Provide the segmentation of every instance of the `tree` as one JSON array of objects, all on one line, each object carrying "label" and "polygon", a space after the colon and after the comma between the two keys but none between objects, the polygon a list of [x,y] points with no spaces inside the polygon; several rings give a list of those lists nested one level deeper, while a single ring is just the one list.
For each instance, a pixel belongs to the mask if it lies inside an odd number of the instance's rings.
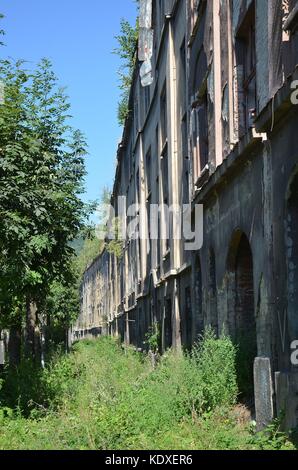
[{"label": "tree", "polygon": [[26,73],[23,62],[2,61],[0,78],[5,84],[5,102],[0,108],[0,213],[1,217],[0,238],[0,281],[1,323],[12,331],[17,328],[18,334],[25,318],[26,322],[27,353],[34,357],[38,355],[38,316],[45,299],[50,293],[54,282],[65,282],[69,269],[69,262],[74,252],[69,243],[77,237],[91,208],[81,200],[85,172],[84,159],[87,153],[85,140],[79,131],[73,131],[69,125],[69,102],[64,90],[58,86],[58,81],[48,60],[44,58],[33,73]]},{"label": "tree", "polygon": [[116,36],[119,46],[113,52],[119,56],[123,63],[118,72],[120,77],[120,83],[121,97],[118,106],[118,121],[120,125],[124,125],[126,119],[129,113],[129,95],[132,82],[133,74],[136,62],[136,56],[138,36],[139,27],[138,26],[138,19],[135,24],[137,25],[133,26],[126,20],[122,18],[120,25],[120,35]]}]

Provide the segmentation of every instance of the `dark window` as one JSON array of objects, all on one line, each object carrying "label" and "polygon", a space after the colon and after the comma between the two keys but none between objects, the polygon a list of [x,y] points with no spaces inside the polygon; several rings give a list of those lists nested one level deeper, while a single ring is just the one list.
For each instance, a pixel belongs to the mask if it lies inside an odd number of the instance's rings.
[{"label": "dark window", "polygon": [[193,166],[193,181],[195,185],[199,177],[209,161],[208,115],[208,92],[207,87],[208,65],[207,56],[205,51],[204,38],[210,26],[207,21],[207,1],[201,1],[199,2],[193,2],[193,12],[197,12],[197,8],[201,9],[197,27],[196,38],[190,50],[189,60],[190,64],[190,74],[189,78],[190,86],[190,92],[193,110],[191,116],[191,137],[192,141],[191,146],[191,155]]},{"label": "dark window", "polygon": [[288,13],[285,21],[284,28],[286,31],[290,31],[294,34],[298,29],[298,0],[289,0],[289,3],[287,9],[287,13]]},{"label": "dark window", "polygon": [[199,151],[200,167],[201,173],[205,167],[208,163],[209,149],[208,121],[208,96],[206,91],[200,100],[199,105],[197,108],[197,133],[199,140]]},{"label": "dark window", "polygon": [[164,204],[168,204],[168,155],[167,148],[165,148],[165,149],[162,156],[161,157],[161,163],[162,181],[163,201]]},{"label": "dark window", "polygon": [[195,282],[194,290],[195,310],[195,330],[196,336],[202,333],[204,329],[203,304],[202,276],[201,265],[199,256],[197,256],[195,263],[195,278],[194,276]]},{"label": "dark window", "polygon": [[161,224],[160,215],[159,213],[158,220],[158,239],[156,243],[157,243],[157,266],[160,266],[161,262]]},{"label": "dark window", "polygon": [[152,236],[150,219],[151,205],[152,200],[151,197],[151,193],[147,198],[146,204],[146,208],[148,225],[148,235],[147,254],[147,265],[148,275],[150,271],[151,269],[151,264],[152,244]]},{"label": "dark window", "polygon": [[298,327],[297,317],[298,295],[298,175],[296,175],[290,187],[290,195],[287,206],[287,212],[286,241],[287,263],[288,279],[287,298],[288,302],[287,306],[288,310],[288,321],[290,326],[289,331],[291,341],[297,339]]},{"label": "dark window", "polygon": [[214,251],[211,248],[209,255],[209,291],[210,313],[210,325],[214,331],[217,336],[218,334],[218,325],[217,302],[217,292],[216,269],[216,264]]},{"label": "dark window", "polygon": [[156,157],[155,161],[156,169],[155,167],[156,173],[156,187],[157,201],[155,202],[159,202],[159,160],[159,126],[157,125],[155,132],[155,151]]},{"label": "dark window", "polygon": [[147,194],[147,198],[151,192],[152,186],[152,170],[152,165],[151,150],[151,146],[147,153],[146,158],[146,170]]},{"label": "dark window", "polygon": [[139,129],[139,116],[138,99],[136,95],[135,99],[134,110],[134,116],[135,132],[135,136],[137,137]]},{"label": "dark window", "polygon": [[240,392],[247,398],[253,397],[253,363],[257,354],[256,335],[256,326],[254,310],[254,293],[253,270],[253,262],[251,249],[247,238],[243,235],[240,241],[236,258],[236,270],[235,274],[236,286],[236,301],[235,305],[236,317],[236,338],[238,345],[238,351],[239,355],[238,364],[238,383]]},{"label": "dark window", "polygon": [[161,132],[161,142],[163,148],[167,138],[167,95],[166,84],[165,84],[161,95],[160,104]]},{"label": "dark window", "polygon": [[160,18],[161,30],[162,28],[164,23],[165,15],[165,1],[167,0],[159,0],[159,4]]},{"label": "dark window", "polygon": [[136,174],[136,186],[137,198],[137,202],[139,205],[141,201],[140,200],[140,188],[139,173],[139,169]]},{"label": "dark window", "polygon": [[167,299],[165,304],[165,308],[164,329],[164,340],[165,350],[171,348],[172,346],[172,304],[171,299]]},{"label": "dark window", "polygon": [[192,342],[192,304],[191,293],[191,289],[192,288],[188,287],[185,290],[185,307],[184,305],[185,317],[184,321],[185,329],[184,335],[185,346],[189,349],[191,348]]},{"label": "dark window", "polygon": [[183,204],[187,204],[189,201],[189,167],[188,148],[187,125],[187,119],[186,114],[182,120],[181,129],[182,150],[183,168]]},{"label": "dark window", "polygon": [[247,132],[254,125],[253,123],[256,111],[256,50],[255,27],[255,3],[253,2],[247,13],[245,18],[237,34],[236,47],[236,54],[238,74],[238,81],[239,95],[238,97],[239,103],[240,130],[239,128],[240,136]]},{"label": "dark window", "polygon": [[[164,206],[168,206],[169,202],[169,198],[168,179],[168,156],[167,147],[166,147],[163,154],[161,158],[162,183],[162,199]],[[165,249],[167,253],[169,251],[170,245],[169,234],[169,230],[167,230],[165,244]],[[167,223],[171,224],[171,222],[166,220],[164,223],[167,224]]]},{"label": "dark window", "polygon": [[188,159],[188,146],[187,127],[187,118],[186,114],[185,114],[182,120],[181,127],[181,131],[182,149],[182,155],[183,159]]},{"label": "dark window", "polygon": [[144,101],[145,117],[146,117],[150,104],[150,88],[151,87],[147,86],[143,88],[144,92]]},{"label": "dark window", "polygon": [[186,48],[185,39],[184,39],[181,46],[180,51],[180,57],[179,78],[179,93],[181,98],[180,101],[182,109],[182,114],[184,114],[186,106]]}]

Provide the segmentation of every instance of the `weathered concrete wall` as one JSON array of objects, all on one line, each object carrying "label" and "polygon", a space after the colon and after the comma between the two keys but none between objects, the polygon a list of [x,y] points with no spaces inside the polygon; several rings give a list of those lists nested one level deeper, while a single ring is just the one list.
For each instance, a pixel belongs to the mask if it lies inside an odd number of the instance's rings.
[{"label": "weathered concrete wall", "polygon": [[[289,403],[290,410],[295,409],[297,398],[297,368],[290,361],[290,342],[298,337],[298,245],[298,214],[297,139],[298,114],[290,99],[290,81],[297,77],[297,32],[282,32],[282,20],[286,18],[281,2],[264,0],[214,0],[206,1],[169,1],[164,12],[159,9],[159,2],[155,2],[154,17],[155,34],[153,62],[154,82],[146,91],[140,84],[137,64],[130,99],[131,110],[118,151],[113,201],[119,196],[128,196],[128,203],[158,204],[164,202],[181,204],[185,202],[204,205],[204,245],[199,252],[184,252],[184,242],[170,239],[168,245],[163,241],[127,240],[123,247],[123,257],[118,259],[106,252],[92,264],[85,274],[82,285],[82,311],[76,330],[83,331],[95,327],[115,335],[139,348],[146,348],[145,337],[152,325],[158,322],[161,332],[160,351],[170,347],[191,346],[208,324],[219,333],[228,332],[247,354],[246,363],[250,392],[255,388],[256,409],[260,426],[269,420],[273,407],[280,410]],[[294,425],[298,421],[287,410],[285,428]],[[139,221],[142,228],[148,236],[147,219]],[[244,77],[248,62],[252,76]],[[271,404],[271,396],[277,397],[277,403]],[[161,129],[165,113],[166,127]]]}]

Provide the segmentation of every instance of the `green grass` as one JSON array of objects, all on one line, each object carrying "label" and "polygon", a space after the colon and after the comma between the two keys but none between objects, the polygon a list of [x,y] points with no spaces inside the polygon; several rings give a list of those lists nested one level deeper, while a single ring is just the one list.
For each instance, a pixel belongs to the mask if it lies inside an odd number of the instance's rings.
[{"label": "green grass", "polygon": [[5,373],[0,394],[0,449],[98,449],[102,450],[147,449],[161,450],[294,448],[286,436],[278,432],[275,424],[265,433],[254,435],[250,432],[250,426],[239,418],[237,399],[237,385],[235,369],[235,349],[228,338],[216,340],[209,331],[200,346],[196,347],[191,357],[171,352],[166,354],[156,369],[152,370],[149,359],[129,349],[124,349],[112,338],[81,342],[75,345],[71,354],[55,358],[48,368],[42,373],[26,364],[17,373],[9,371]]}]

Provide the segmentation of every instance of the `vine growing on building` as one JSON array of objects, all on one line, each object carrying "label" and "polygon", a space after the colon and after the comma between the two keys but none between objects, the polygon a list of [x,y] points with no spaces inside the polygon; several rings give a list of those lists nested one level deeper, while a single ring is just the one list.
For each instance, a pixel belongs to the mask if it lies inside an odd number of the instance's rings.
[{"label": "vine growing on building", "polygon": [[[118,71],[119,77],[119,86],[121,93],[118,105],[118,119],[119,125],[123,126],[129,113],[129,96],[132,83],[133,75],[137,57],[137,44],[139,32],[138,17],[134,26],[132,25],[126,19],[122,19],[120,25],[120,34],[115,37],[118,42],[118,47],[112,52],[120,57],[122,64]],[[135,0],[138,5],[140,0]]]}]

